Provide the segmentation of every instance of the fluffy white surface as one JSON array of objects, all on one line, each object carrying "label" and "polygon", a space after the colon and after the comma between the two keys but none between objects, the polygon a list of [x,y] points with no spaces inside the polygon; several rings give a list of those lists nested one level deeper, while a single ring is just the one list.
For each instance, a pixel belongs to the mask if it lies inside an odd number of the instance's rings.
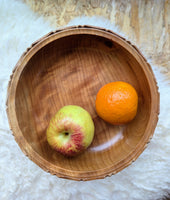
[{"label": "fluffy white surface", "polygon": [[[5,109],[6,95],[9,78],[13,68],[23,52],[30,46],[32,42],[52,30],[49,24],[43,21],[43,18],[38,16],[34,13],[24,4],[19,1],[13,0],[0,0],[0,31],[1,35],[0,40],[0,199],[3,200],[31,200],[35,200],[39,199],[46,200],[70,200],[74,199],[85,200],[112,200],[110,199],[119,200],[154,200],[163,198],[170,190],[170,102],[170,89],[169,82],[164,75],[159,72],[158,67],[152,66],[157,79],[160,93],[160,112],[159,121],[153,138],[147,149],[141,155],[132,165],[115,175],[101,180],[97,180],[86,182],[79,182],[62,179],[45,172],[31,161],[23,154],[15,141],[9,128],[8,122]],[[85,17],[75,19],[68,25],[83,24],[96,25],[110,29],[119,32],[109,21],[96,17],[89,18]]]}]

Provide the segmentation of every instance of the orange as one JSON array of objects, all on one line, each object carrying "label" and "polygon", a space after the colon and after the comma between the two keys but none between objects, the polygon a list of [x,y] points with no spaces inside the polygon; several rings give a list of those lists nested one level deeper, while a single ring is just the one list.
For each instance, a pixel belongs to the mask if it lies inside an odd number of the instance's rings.
[{"label": "orange", "polygon": [[127,123],[134,119],[135,115],[136,116],[138,104],[138,96],[136,91],[133,86],[125,82],[119,81],[115,82],[112,82],[105,85],[98,91],[96,98],[96,111],[99,116],[104,120],[109,123],[116,125],[126,124]]}]

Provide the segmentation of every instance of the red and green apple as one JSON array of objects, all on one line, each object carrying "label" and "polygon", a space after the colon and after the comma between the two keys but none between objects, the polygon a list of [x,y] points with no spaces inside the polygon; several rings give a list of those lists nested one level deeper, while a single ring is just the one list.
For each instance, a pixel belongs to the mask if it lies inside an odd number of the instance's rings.
[{"label": "red and green apple", "polygon": [[94,135],[94,124],[90,114],[86,110],[79,106],[73,105],[69,105],[62,107],[54,116],[51,120],[47,129],[46,136],[47,134],[47,140],[49,144],[53,149],[62,154],[68,156],[74,156],[86,150],[91,143],[93,139]]}]

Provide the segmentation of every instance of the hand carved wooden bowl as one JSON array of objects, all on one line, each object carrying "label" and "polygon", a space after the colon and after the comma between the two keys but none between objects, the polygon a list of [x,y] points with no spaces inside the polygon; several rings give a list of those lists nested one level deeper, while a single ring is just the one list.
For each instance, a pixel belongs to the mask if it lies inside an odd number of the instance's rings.
[{"label": "hand carved wooden bowl", "polygon": [[[33,161],[43,169],[60,177],[77,180],[89,180],[102,178],[117,173],[135,161],[145,148],[152,137],[157,123],[159,110],[159,96],[157,84],[150,66],[137,48],[123,38],[113,32],[96,27],[84,26],[70,27],[52,32],[35,42],[21,57],[14,70],[9,83],[7,103],[7,112],[11,129],[22,151]],[[95,128],[95,136],[91,145],[85,152],[78,156],[73,158],[68,158],[63,156],[51,149],[46,140],[46,130],[51,118],[62,106],[71,104],[81,106],[89,112],[94,120]],[[137,91],[139,98],[139,104],[137,114],[134,120],[128,124],[123,126],[116,126],[108,124],[98,117],[95,110],[95,100],[98,90],[105,84],[114,81],[124,81],[133,85]]]}]

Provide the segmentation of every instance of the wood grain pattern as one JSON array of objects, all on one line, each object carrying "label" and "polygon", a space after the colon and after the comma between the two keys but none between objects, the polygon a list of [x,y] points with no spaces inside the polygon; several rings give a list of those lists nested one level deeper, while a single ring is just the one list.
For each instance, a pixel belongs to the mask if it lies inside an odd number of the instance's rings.
[{"label": "wood grain pattern", "polygon": [[[55,1],[51,0],[41,0],[37,1],[33,0],[24,0],[30,7],[33,10],[41,15],[43,15],[47,21],[49,21],[54,28],[67,25],[68,22],[76,17],[83,16],[89,16],[87,17],[96,16],[103,17],[109,20],[113,25],[118,27],[120,31],[126,35],[130,41],[137,45],[140,50],[145,53],[148,59],[152,58],[152,63],[159,66],[162,72],[170,79],[170,11],[170,0],[104,0],[106,1],[98,0],[59,0]],[[97,24],[97,17],[96,22]]]},{"label": "wood grain pattern", "polygon": [[[101,178],[115,174],[136,160],[146,147],[152,136],[158,119],[159,107],[159,94],[155,78],[149,65],[136,47],[133,46],[123,38],[113,32],[95,27],[80,27],[71,27],[50,33],[33,44],[23,55],[17,64],[10,81],[8,90],[7,111],[10,124],[16,140],[24,153],[37,164],[45,170],[60,177],[78,180],[89,180]],[[95,127],[95,136],[91,146],[82,154],[74,158],[66,158],[52,150],[48,144],[46,138],[46,130],[52,116],[63,106],[68,104],[79,105],[86,109],[91,115],[94,121]],[[97,116],[95,109],[95,101],[96,95],[100,87],[106,83],[119,80],[125,81],[133,85],[137,91],[139,98],[139,105],[136,118],[130,123],[124,126],[114,126],[105,122]]]}]

